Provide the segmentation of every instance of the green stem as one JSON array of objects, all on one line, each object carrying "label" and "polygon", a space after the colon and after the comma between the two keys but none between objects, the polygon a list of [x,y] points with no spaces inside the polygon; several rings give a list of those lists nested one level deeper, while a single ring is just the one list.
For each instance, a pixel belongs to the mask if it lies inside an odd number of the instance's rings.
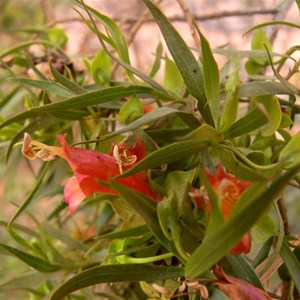
[{"label": "green stem", "polygon": [[264,171],[273,169],[279,163],[275,163],[268,165],[259,165],[255,163],[250,160],[245,156],[237,149],[223,144],[221,144],[216,147],[218,148],[224,148],[231,151],[248,166],[254,168],[254,169]]},{"label": "green stem", "polygon": [[172,253],[165,253],[160,255],[148,257],[142,258],[135,258],[127,256],[126,259],[126,263],[131,263],[140,264],[153,262],[169,258],[173,257],[175,255]]}]

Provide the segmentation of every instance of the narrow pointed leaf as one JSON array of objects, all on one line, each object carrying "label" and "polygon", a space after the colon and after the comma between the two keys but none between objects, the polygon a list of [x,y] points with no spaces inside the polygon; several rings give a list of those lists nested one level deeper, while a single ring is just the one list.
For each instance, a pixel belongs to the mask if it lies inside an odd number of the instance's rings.
[{"label": "narrow pointed leaf", "polygon": [[285,168],[290,168],[294,166],[300,162],[300,132],[298,132],[286,145],[283,149],[280,154],[279,159],[284,165]]},{"label": "narrow pointed leaf", "polygon": [[143,265],[124,264],[120,265],[110,265],[91,268],[79,273],[64,283],[53,292],[49,300],[59,300],[73,292],[86,287],[100,283],[121,282],[128,281],[132,282],[145,281],[154,281],[163,280],[171,278],[176,278],[183,275],[183,268],[175,267],[166,267],[147,265]]},{"label": "narrow pointed leaf", "polygon": [[190,94],[198,100],[198,107],[201,114],[205,121],[210,125],[214,127],[214,121],[209,107],[207,104],[207,99],[205,93],[203,79],[203,73],[198,61],[195,58],[193,54],[183,39],[173,26],[168,20],[166,16],[149,0],[144,0],[144,2],[147,6],[151,12],[159,27],[170,51],[173,58],[178,68]]},{"label": "narrow pointed leaf", "polygon": [[240,136],[248,133],[266,124],[268,121],[267,117],[257,108],[252,109],[250,112],[240,119],[238,120],[224,132],[224,139],[228,139]]},{"label": "narrow pointed leaf", "polygon": [[204,186],[208,196],[211,206],[211,210],[209,214],[209,219],[205,232],[204,240],[214,232],[221,228],[224,224],[224,216],[222,210],[221,204],[221,200],[218,194],[214,189],[208,179],[203,169],[200,173],[200,177],[201,183]]},{"label": "narrow pointed leaf", "polygon": [[161,61],[163,52],[163,47],[161,42],[159,42],[158,47],[157,45],[155,56],[155,60],[154,60],[152,68],[149,75],[150,77],[154,77],[155,75],[159,70],[161,65]]},{"label": "narrow pointed leaf", "polygon": [[10,79],[13,81],[14,81],[34,87],[48,91],[62,96],[69,97],[73,96],[76,94],[75,93],[68,89],[64,87],[59,84],[46,80],[37,80],[25,78],[17,77],[13,78]]},{"label": "narrow pointed leaf", "polygon": [[240,97],[249,97],[258,96],[269,95],[284,94],[288,95],[292,94],[291,90],[286,87],[282,83],[274,81],[252,81],[254,82],[249,82],[241,84],[239,88]]},{"label": "narrow pointed leaf", "polygon": [[11,48],[1,53],[0,54],[0,59],[2,59],[6,56],[18,51],[19,51],[32,45],[35,45],[40,44],[55,48],[59,49],[60,47],[57,45],[49,41],[45,40],[33,40],[35,41],[30,41],[19,44],[18,45]]},{"label": "narrow pointed leaf", "polygon": [[[15,115],[4,121],[0,125],[0,129],[12,123],[20,121],[38,115],[42,113],[57,112],[64,110],[73,109],[77,109],[88,106],[100,104],[112,101],[121,99],[128,96],[135,95],[151,95],[149,96],[157,95],[157,92],[150,87],[133,85],[126,85],[124,86],[119,86],[111,87],[100,90],[95,91],[67,98],[54,103],[47,104],[42,106],[30,108],[28,110]],[[163,96],[167,98],[167,94]]]},{"label": "narrow pointed leaf", "polygon": [[213,118],[216,125],[219,121],[220,109],[220,76],[218,66],[214,58],[209,44],[204,35],[200,32],[201,47],[202,51],[203,65],[204,87],[209,107],[210,107]]},{"label": "narrow pointed leaf", "polygon": [[12,226],[11,225],[16,219],[19,215],[21,215],[24,210],[29,206],[34,197],[38,191],[43,182],[44,178],[47,173],[49,168],[49,164],[44,164],[44,165],[40,171],[40,175],[36,182],[35,186],[33,188],[25,200],[11,219],[8,224],[8,227]]},{"label": "narrow pointed leaf", "polygon": [[63,86],[74,93],[75,94],[83,94],[87,92],[84,88],[77,84],[74,80],[70,80],[55,69],[50,61],[49,63],[51,72],[56,80]]},{"label": "narrow pointed leaf", "polygon": [[244,255],[237,255],[229,254],[225,256],[225,257],[221,262],[221,263],[226,272],[227,271],[226,267],[229,271],[230,269],[230,274],[236,277],[251,283],[252,284],[258,288],[264,290],[264,288],[258,276],[253,269],[249,264],[246,259]]},{"label": "narrow pointed leaf", "polygon": [[49,280],[49,274],[41,274],[40,272],[34,271],[31,271],[23,273],[13,276],[12,278],[1,280],[0,285],[0,291],[5,291],[10,290],[10,291],[14,290],[23,289],[28,289],[28,287],[32,287],[36,286],[41,285],[44,281]]},{"label": "narrow pointed leaf", "polygon": [[165,60],[164,80],[164,87],[169,90],[174,92],[177,93],[182,89],[183,85],[183,80],[179,71],[176,64],[175,64],[173,60],[169,59],[168,55],[167,57],[166,55]]},{"label": "narrow pointed leaf", "polygon": [[294,254],[291,250],[286,242],[284,241],[282,245],[282,247],[280,251],[280,255],[282,258],[293,280],[298,292],[300,293],[300,265],[298,260]]},{"label": "narrow pointed leaf", "polygon": [[57,270],[61,269],[61,266],[52,264],[45,260],[22,251],[16,248],[0,243],[0,248],[1,248],[6,251],[15,256],[28,265],[40,272],[46,273],[51,272],[57,271]]},{"label": "narrow pointed leaf", "polygon": [[252,102],[256,105],[262,105],[263,108],[264,106],[264,110],[268,117],[269,122],[259,128],[258,130],[263,137],[272,136],[278,129],[281,123],[282,114],[280,104],[276,97],[272,96],[260,96],[253,98]]},{"label": "narrow pointed leaf", "polygon": [[300,29],[300,25],[291,22],[283,21],[279,21],[275,20],[277,21],[273,21],[261,23],[252,27],[245,32],[244,35],[245,35],[259,28],[270,26],[278,25],[282,25],[292,27],[299,29]]},{"label": "narrow pointed leaf", "polygon": [[159,120],[161,118],[172,115],[173,114],[177,114],[183,121],[187,123],[190,127],[195,128],[199,126],[199,122],[192,114],[174,109],[169,107],[162,107],[154,110],[144,115],[138,119],[134,121],[128,125],[105,136],[101,138],[106,139],[115,136],[131,131],[135,130],[145,125],[148,125],[155,121]]},{"label": "narrow pointed leaf", "polygon": [[140,171],[153,168],[158,167],[162,165],[174,162],[184,160],[182,159],[188,158],[192,155],[198,153],[202,150],[206,149],[209,145],[205,142],[200,142],[197,140],[187,140],[189,141],[176,142],[151,153],[129,170],[123,173],[120,177],[125,177],[136,173]]},{"label": "narrow pointed leaf", "polygon": [[154,235],[167,250],[174,253],[175,256],[177,253],[173,244],[173,243],[166,238],[161,229],[159,223],[156,210],[156,204],[153,200],[148,198],[137,192],[127,187],[116,182],[112,182],[111,185],[122,194],[125,199],[136,211],[143,219],[146,223]]},{"label": "narrow pointed leaf", "polygon": [[225,88],[226,92],[225,102],[223,112],[221,116],[219,129],[220,131],[224,131],[230,127],[234,122],[236,119],[238,111],[239,99],[239,88],[240,82],[239,71],[236,67],[236,69],[232,74],[228,75],[228,80],[227,80]]}]

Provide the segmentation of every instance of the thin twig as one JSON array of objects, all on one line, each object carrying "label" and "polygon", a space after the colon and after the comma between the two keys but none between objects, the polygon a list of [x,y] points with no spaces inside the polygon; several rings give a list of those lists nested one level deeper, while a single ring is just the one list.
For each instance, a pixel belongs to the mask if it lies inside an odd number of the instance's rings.
[{"label": "thin twig", "polygon": [[[131,30],[127,40],[128,45],[129,45],[133,42],[134,38],[138,31],[144,23],[146,23],[151,15],[151,11],[147,9],[145,9],[142,14],[142,15],[135,23]],[[159,5],[162,1],[163,0],[160,0],[156,1],[155,5]],[[127,23],[127,19],[125,19],[124,22]]]},{"label": "thin twig", "polygon": [[186,4],[184,0],[177,0],[178,3],[181,8],[186,19],[188,25],[190,29],[192,37],[193,37],[195,44],[196,47],[199,48],[200,48],[200,44],[198,36],[194,26],[194,18],[191,12]]},{"label": "thin twig", "polygon": [[[294,2],[294,0],[288,0],[283,3],[280,6],[276,11],[273,16],[273,21],[283,20],[288,12],[290,8]],[[273,43],[276,38],[279,28],[278,26],[273,26],[266,29],[267,31],[267,36],[272,45]]]},{"label": "thin twig", "polygon": [[[247,10],[238,10],[226,11],[215,13],[199,15],[193,15],[194,21],[208,21],[213,19],[217,19],[231,17],[246,16],[250,16],[260,14],[270,14],[275,15],[278,11],[278,9],[252,9]],[[72,18],[58,19],[47,23],[46,26],[51,27],[60,24],[72,22],[85,22],[80,18],[74,17]],[[118,22],[123,20],[126,24],[135,23],[139,21],[139,19],[130,17],[125,20],[117,16],[113,19]],[[172,21],[177,22],[186,22],[186,16],[176,15],[168,18],[172,23]],[[151,18],[143,20],[145,22],[153,22],[155,21]]]},{"label": "thin twig", "polygon": [[289,228],[289,224],[288,220],[287,211],[284,201],[285,200],[281,197],[278,201],[278,205],[280,214],[281,215],[284,227],[284,231],[285,235],[289,235],[290,231]]}]

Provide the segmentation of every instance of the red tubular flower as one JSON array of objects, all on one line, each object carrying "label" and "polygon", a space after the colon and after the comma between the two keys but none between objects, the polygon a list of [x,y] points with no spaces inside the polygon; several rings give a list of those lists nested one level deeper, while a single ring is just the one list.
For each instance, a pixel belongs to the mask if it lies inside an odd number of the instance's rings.
[{"label": "red tubular flower", "polygon": [[[222,209],[225,221],[227,219],[235,203],[239,198],[242,193],[250,184],[250,182],[244,182],[237,179],[234,175],[230,174],[225,171],[223,166],[219,166],[215,175],[206,170],[207,176],[212,186],[221,198]],[[250,232],[247,232],[237,244],[232,248],[230,252],[234,254],[248,253],[251,248],[251,237]],[[204,210],[204,206],[202,201],[204,200],[206,204],[207,210],[210,211],[210,203],[206,195],[203,196],[200,192],[193,192],[191,194],[200,210]]]},{"label": "red tubular flower", "polygon": [[[145,156],[145,148],[142,140],[136,137],[136,141],[135,146],[131,147],[124,143],[115,145],[112,152],[113,156],[102,153],[97,151],[72,147],[67,144],[65,135],[60,135],[58,139],[62,147],[52,147],[33,141],[32,141],[28,134],[25,138],[23,146],[23,153],[28,157],[33,159],[37,156],[43,159],[40,155],[36,154],[32,146],[41,149],[48,154],[45,158],[49,160],[50,154],[52,159],[57,155],[67,160],[75,175],[66,182],[64,190],[64,196],[65,200],[69,205],[70,211],[74,212],[83,200],[94,193],[119,194],[115,190],[105,185],[111,178],[120,174],[123,170],[125,171]],[[116,181],[146,195],[154,200],[158,199],[149,187],[147,175],[144,171],[124,178],[116,179]]]},{"label": "red tubular flower", "polygon": [[228,275],[224,273],[223,269],[217,265],[214,269],[214,273],[218,280],[212,283],[214,285],[227,295],[230,299],[235,300],[271,300],[271,297],[267,293],[260,289],[255,287],[249,283],[243,280]]}]

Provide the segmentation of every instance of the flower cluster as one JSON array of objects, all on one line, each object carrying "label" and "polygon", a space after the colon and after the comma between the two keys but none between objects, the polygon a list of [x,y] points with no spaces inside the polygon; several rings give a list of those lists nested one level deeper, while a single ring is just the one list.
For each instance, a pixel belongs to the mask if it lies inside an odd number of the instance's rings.
[{"label": "flower cluster", "polygon": [[[29,134],[25,134],[22,153],[30,159],[40,158],[45,161],[54,160],[56,155],[66,160],[74,172],[74,176],[70,177],[65,184],[64,191],[64,199],[69,205],[69,209],[73,213],[85,198],[90,196],[95,193],[103,193],[116,195],[119,193],[108,185],[109,181],[114,180],[135,190],[142,193],[155,201],[159,201],[161,197],[152,191],[149,182],[146,172],[140,172],[136,174],[122,178],[114,178],[127,170],[144,158],[146,154],[144,142],[137,136],[135,138],[135,144],[131,146],[123,142],[112,146],[111,152],[107,154],[92,150],[69,146],[67,142],[65,134],[58,137],[61,147],[51,146],[32,140]],[[221,165],[217,170],[215,175],[206,171],[209,180],[212,186],[222,199],[222,210],[226,221],[230,213],[234,204],[238,199],[245,188],[249,186],[250,182],[243,182],[239,180],[233,175],[226,172]],[[231,253],[235,254],[248,253],[251,248],[251,237],[248,231],[237,244],[231,249]],[[194,190],[191,194],[200,210],[206,209],[210,212],[210,203],[206,194],[201,191]]]}]

